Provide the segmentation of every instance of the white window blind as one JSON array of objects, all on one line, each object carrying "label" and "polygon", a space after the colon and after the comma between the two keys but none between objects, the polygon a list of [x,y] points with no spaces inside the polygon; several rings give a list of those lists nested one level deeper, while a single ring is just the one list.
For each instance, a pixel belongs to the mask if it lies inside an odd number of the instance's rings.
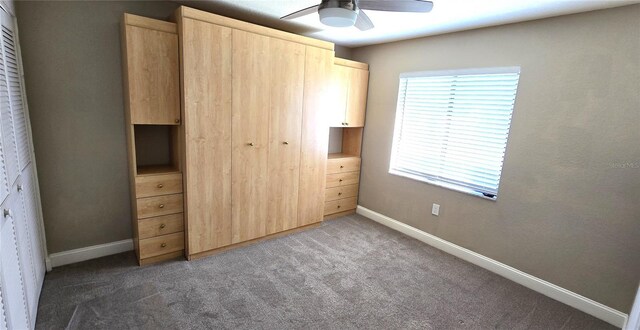
[{"label": "white window blind", "polygon": [[518,67],[480,69],[407,73],[400,76],[400,80],[394,137],[390,166],[390,173],[494,199],[497,197],[504,156],[515,100],[520,71]]}]

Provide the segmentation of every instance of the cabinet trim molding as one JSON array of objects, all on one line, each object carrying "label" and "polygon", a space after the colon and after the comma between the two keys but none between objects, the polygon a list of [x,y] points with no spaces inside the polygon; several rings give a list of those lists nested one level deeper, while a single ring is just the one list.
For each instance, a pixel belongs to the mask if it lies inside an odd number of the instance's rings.
[{"label": "cabinet trim molding", "polygon": [[359,62],[341,58],[336,57],[333,64],[338,65],[345,66],[357,69],[368,70],[369,70],[369,65],[366,63]]},{"label": "cabinet trim molding", "polygon": [[155,30],[161,31],[169,33],[177,34],[177,26],[175,23],[163,21],[135,15],[126,13],[124,15],[124,24],[134,26]]},{"label": "cabinet trim molding", "polygon": [[334,45],[333,43],[306,37],[295,34],[274,29],[250,23],[213,14],[208,12],[195,9],[184,6],[181,6],[177,11],[177,17],[189,18],[235,29],[262,35],[294,42],[306,45],[334,51]]}]

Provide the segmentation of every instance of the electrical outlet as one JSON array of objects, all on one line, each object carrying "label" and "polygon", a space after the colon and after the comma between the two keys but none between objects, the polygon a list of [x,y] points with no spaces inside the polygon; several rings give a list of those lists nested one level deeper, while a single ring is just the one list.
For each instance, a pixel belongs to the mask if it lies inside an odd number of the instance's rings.
[{"label": "electrical outlet", "polygon": [[439,214],[440,206],[441,205],[433,203],[435,204],[432,205],[432,214],[436,216],[440,215]]}]

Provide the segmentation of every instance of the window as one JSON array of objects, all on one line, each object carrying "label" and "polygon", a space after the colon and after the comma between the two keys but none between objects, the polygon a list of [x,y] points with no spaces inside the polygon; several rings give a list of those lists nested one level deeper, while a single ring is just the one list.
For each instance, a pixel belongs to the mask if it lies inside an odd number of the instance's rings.
[{"label": "window", "polygon": [[498,194],[499,183],[519,78],[520,68],[516,67],[420,72],[401,74],[400,80],[393,145],[389,173],[398,175],[495,200]]}]

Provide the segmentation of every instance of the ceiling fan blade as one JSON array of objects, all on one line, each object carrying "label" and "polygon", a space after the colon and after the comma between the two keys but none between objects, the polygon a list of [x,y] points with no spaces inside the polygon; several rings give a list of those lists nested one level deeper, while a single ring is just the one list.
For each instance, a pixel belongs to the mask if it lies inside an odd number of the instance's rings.
[{"label": "ceiling fan blade", "polygon": [[281,19],[293,19],[317,12],[319,5],[315,5],[292,13],[281,17]]},{"label": "ceiling fan blade", "polygon": [[360,30],[363,31],[369,30],[375,27],[374,26],[374,25],[370,19],[363,11],[359,11],[356,22],[355,22],[354,26]]},{"label": "ceiling fan blade", "polygon": [[407,12],[429,12],[433,8],[433,4],[431,1],[421,0],[359,0],[357,2],[359,9],[382,11]]}]

